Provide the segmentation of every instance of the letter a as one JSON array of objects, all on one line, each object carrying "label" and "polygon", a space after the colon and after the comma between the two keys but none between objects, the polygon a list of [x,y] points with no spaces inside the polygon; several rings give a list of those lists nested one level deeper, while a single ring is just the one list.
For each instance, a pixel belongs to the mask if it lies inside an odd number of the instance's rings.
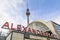
[{"label": "letter a", "polygon": [[9,29],[9,24],[10,23],[6,22],[5,23],[2,27],[2,28]]}]

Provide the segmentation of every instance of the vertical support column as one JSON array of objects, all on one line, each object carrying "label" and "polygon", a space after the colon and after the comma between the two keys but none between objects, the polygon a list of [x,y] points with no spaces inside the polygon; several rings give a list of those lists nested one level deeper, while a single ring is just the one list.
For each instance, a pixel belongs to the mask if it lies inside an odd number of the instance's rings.
[{"label": "vertical support column", "polygon": [[51,39],[47,37],[47,40],[49,40]]},{"label": "vertical support column", "polygon": [[11,35],[10,40],[12,40],[13,31],[12,33],[11,31]]},{"label": "vertical support column", "polygon": [[5,39],[6,40],[6,36]]},{"label": "vertical support column", "polygon": [[24,40],[29,40],[30,38],[30,34],[26,32],[24,34]]}]

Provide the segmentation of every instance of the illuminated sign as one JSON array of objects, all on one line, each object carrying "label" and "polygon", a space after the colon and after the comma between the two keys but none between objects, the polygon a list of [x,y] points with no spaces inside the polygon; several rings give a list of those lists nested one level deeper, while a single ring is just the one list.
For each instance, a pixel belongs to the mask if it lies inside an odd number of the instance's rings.
[{"label": "illuminated sign", "polygon": [[[44,32],[39,30],[32,29],[28,27],[25,27],[21,25],[17,25],[17,28],[13,28],[13,23],[11,23],[11,25],[9,26],[9,22],[5,22],[2,27],[2,28],[9,29],[14,31],[17,30],[19,32],[23,31],[23,32],[29,32],[29,33],[38,34],[42,36],[50,37],[50,38],[57,38],[57,35],[54,35],[54,34],[50,34],[51,33]],[[11,27],[10,27],[11,26]]]}]

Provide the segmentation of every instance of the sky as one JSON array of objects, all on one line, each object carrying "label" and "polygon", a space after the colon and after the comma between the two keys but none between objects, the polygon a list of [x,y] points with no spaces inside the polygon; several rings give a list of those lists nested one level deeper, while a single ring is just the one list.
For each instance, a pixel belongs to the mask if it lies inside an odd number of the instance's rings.
[{"label": "sky", "polygon": [[[28,0],[28,7],[30,12],[30,22],[36,20],[42,20],[47,21],[51,20],[59,24],[60,24],[60,0]],[[14,23],[15,27],[18,23],[19,24],[26,26],[27,25],[26,20],[26,15],[27,3],[26,5],[27,1],[27,0],[0,0],[0,26],[2,26],[6,21],[9,22],[9,26],[11,23]]]},{"label": "sky", "polygon": [[60,12],[60,0],[32,0],[34,1],[30,0],[29,7],[31,12],[31,16],[34,16],[30,19],[36,20],[40,20],[41,19],[46,21],[53,20],[53,21],[58,20],[60,19],[60,14],[59,16]]}]

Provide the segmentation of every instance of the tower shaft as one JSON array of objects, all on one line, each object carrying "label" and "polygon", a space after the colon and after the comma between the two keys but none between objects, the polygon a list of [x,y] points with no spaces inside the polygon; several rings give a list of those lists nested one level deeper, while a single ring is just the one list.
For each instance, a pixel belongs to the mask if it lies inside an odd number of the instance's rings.
[{"label": "tower shaft", "polygon": [[27,27],[29,24],[29,16],[27,16]]},{"label": "tower shaft", "polygon": [[27,20],[27,27],[29,24],[29,18],[30,14],[28,6],[28,0],[27,1],[27,8],[26,12]]}]

